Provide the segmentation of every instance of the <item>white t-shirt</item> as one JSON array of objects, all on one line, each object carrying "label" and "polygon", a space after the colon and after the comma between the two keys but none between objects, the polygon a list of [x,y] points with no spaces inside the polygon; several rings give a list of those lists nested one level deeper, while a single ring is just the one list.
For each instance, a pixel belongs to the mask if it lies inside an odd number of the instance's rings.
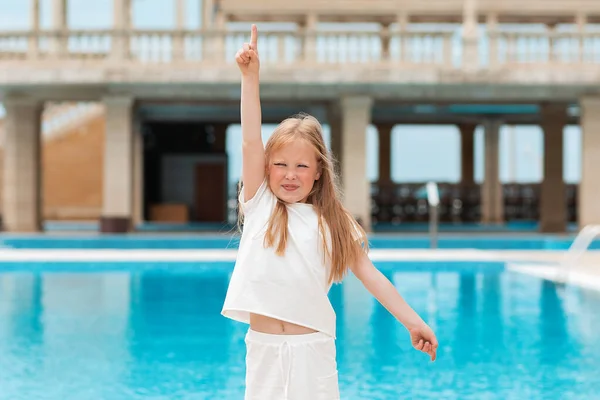
[{"label": "white t-shirt", "polygon": [[248,324],[250,312],[308,327],[336,338],[336,316],[327,294],[331,286],[328,281],[331,266],[329,260],[324,261],[324,251],[318,224],[318,215],[311,204],[297,203],[287,205],[288,219],[288,237],[284,256],[275,255],[275,251],[278,240],[277,234],[274,247],[265,248],[263,242],[271,214],[278,200],[264,180],[252,199],[246,202],[241,192],[239,201],[244,213],[244,225],[236,262],[229,285],[222,312],[223,316]]}]

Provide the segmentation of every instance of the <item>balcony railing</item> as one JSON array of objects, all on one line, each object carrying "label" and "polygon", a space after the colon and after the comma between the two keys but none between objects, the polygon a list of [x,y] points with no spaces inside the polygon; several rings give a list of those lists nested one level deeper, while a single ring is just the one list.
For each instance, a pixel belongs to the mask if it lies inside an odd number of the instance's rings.
[{"label": "balcony railing", "polygon": [[[457,70],[475,67],[479,70],[523,66],[600,65],[600,32],[587,32],[583,33],[563,32],[534,33],[528,32],[486,32],[475,41],[465,41],[457,30],[395,32],[382,30],[369,32],[333,32],[279,31],[261,32],[259,47],[262,63],[273,66],[292,66],[309,64],[313,66],[357,65],[378,67],[419,66],[427,65],[441,69]],[[44,62],[48,60],[68,61],[72,60],[114,63],[173,64],[220,64],[233,63],[236,50],[248,37],[248,32],[230,31],[225,32],[192,30],[177,31],[153,30],[137,30],[122,32],[111,30],[70,30],[65,32],[47,31],[0,32],[0,62],[11,61]]]}]

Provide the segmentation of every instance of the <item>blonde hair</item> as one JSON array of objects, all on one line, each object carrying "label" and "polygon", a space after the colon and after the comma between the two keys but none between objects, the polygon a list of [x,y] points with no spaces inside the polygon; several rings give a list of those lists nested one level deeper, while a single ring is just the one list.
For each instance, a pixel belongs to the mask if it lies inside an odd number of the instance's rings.
[{"label": "blonde hair", "polygon": [[[354,219],[341,203],[341,194],[339,180],[334,167],[335,162],[333,157],[324,142],[321,125],[316,118],[306,114],[300,114],[282,121],[267,142],[265,149],[266,167],[273,153],[292,141],[304,140],[314,148],[317,159],[320,178],[316,180],[306,202],[314,206],[319,218],[319,230],[321,234],[325,257],[330,258],[331,266],[329,282],[339,282],[344,278],[349,266],[357,262],[362,252],[368,252],[368,241],[365,231]],[[288,214],[285,201],[278,200],[270,218],[264,241],[265,247],[274,247],[277,237],[276,254],[283,255],[287,244],[288,234]],[[238,220],[239,227],[244,222],[241,208],[239,207]],[[330,248],[327,244],[330,237]],[[328,226],[329,232],[325,231]]]}]

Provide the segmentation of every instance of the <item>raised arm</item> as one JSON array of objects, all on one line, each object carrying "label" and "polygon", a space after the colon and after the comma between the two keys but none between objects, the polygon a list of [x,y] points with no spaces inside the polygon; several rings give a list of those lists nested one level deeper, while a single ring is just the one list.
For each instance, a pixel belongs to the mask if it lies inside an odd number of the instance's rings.
[{"label": "raised arm", "polygon": [[245,43],[236,55],[236,61],[241,72],[241,104],[242,150],[242,176],[244,200],[247,201],[253,198],[265,177],[265,162],[264,147],[261,135],[261,109],[259,87],[259,62],[257,44],[257,27],[252,24],[251,38],[250,43]]},{"label": "raised arm", "polygon": [[432,361],[435,361],[437,351],[438,343],[434,333],[415,311],[411,308],[398,292],[394,286],[372,263],[365,252],[361,256],[355,265],[350,266],[352,272],[363,284],[368,291],[399,321],[406,327],[410,334],[413,347],[429,355]]}]

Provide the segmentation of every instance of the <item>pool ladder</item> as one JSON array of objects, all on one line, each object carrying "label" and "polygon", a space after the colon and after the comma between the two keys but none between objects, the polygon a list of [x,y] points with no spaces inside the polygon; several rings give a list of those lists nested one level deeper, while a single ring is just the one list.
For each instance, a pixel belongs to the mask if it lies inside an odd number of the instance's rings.
[{"label": "pool ladder", "polygon": [[429,207],[429,228],[430,244],[430,248],[435,249],[438,247],[439,214],[439,192],[437,183],[433,182],[428,182],[426,185],[427,199]]},{"label": "pool ladder", "polygon": [[563,259],[558,268],[556,280],[561,283],[567,283],[569,276],[569,274],[573,268],[579,265],[580,260],[596,237],[600,236],[600,225],[587,225],[580,231],[564,256]]}]

